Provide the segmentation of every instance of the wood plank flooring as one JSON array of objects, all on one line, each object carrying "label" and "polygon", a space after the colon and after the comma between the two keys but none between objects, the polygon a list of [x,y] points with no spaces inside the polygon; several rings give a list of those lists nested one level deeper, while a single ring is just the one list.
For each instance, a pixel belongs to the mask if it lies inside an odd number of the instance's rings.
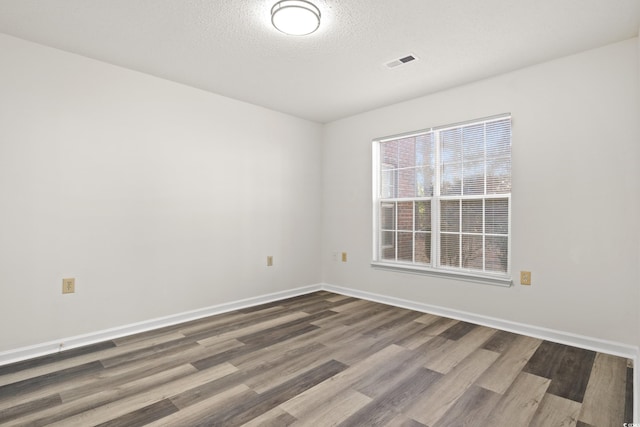
[{"label": "wood plank flooring", "polygon": [[632,367],[625,359],[432,315],[343,296],[323,291],[249,308],[0,367],[0,425],[43,426],[361,426],[447,427],[452,426],[537,426],[619,427],[632,420]]}]

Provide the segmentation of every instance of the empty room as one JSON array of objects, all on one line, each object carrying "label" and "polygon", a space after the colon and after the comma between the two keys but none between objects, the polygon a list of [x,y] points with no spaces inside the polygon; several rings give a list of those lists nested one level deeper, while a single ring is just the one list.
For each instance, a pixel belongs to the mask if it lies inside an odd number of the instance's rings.
[{"label": "empty room", "polygon": [[640,273],[640,0],[192,0],[0,0],[0,426],[123,426],[536,426],[617,427],[639,425]]}]

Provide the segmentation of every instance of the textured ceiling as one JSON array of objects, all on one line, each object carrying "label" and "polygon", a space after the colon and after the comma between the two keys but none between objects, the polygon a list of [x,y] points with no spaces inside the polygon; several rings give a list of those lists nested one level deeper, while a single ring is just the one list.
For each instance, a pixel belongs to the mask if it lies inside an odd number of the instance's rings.
[{"label": "textured ceiling", "polygon": [[[322,24],[317,32],[305,37],[286,36],[271,27],[269,11],[275,0],[0,0],[0,32],[178,82],[315,121],[326,122],[537,63],[634,37],[640,25],[640,0],[313,0],[322,11]],[[383,65],[408,53],[416,55],[420,60],[389,70]]]}]

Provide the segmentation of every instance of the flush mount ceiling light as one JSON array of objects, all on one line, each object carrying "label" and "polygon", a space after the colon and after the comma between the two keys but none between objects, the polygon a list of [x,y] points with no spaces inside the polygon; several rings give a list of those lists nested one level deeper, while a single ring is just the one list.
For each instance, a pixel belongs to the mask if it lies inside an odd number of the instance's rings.
[{"label": "flush mount ceiling light", "polygon": [[313,4],[304,0],[281,0],[272,7],[271,14],[271,20],[274,27],[285,34],[298,36],[305,35],[312,33],[318,29],[320,24],[320,10]]}]

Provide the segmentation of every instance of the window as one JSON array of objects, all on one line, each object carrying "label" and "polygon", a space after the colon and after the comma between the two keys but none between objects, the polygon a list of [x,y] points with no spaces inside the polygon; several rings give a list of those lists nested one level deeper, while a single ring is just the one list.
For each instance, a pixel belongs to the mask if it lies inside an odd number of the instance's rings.
[{"label": "window", "polygon": [[374,140],[374,265],[408,270],[457,275],[497,284],[510,284],[511,136],[511,115],[501,116],[432,129],[401,136]]}]

